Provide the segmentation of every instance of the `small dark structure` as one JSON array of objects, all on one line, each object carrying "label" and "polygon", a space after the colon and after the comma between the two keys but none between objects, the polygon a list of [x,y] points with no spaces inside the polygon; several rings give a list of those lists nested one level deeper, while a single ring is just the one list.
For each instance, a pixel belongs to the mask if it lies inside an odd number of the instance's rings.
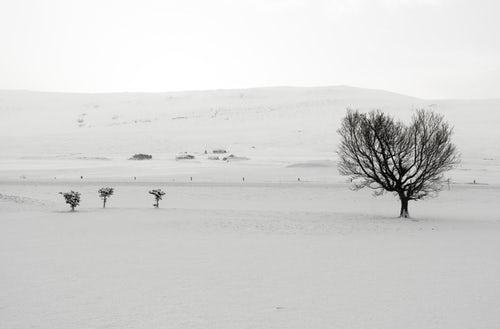
[{"label": "small dark structure", "polygon": [[190,160],[195,159],[195,156],[194,156],[190,154],[184,153],[186,154],[180,154],[176,156],[176,160]]},{"label": "small dark structure", "polygon": [[150,160],[152,159],[152,155],[139,153],[140,154],[135,154],[128,160]]}]

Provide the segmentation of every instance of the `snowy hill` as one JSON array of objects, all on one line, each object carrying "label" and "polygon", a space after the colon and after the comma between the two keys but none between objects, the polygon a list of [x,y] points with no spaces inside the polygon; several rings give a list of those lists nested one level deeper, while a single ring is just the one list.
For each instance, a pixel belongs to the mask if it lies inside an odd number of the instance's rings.
[{"label": "snowy hill", "polygon": [[443,113],[455,128],[455,139],[465,161],[494,161],[500,157],[500,148],[497,142],[500,138],[500,116],[497,111],[500,107],[500,100],[425,100],[384,91],[341,86],[308,88],[288,87],[158,93],[77,94],[20,91],[0,91],[0,146],[3,160],[17,161],[21,158],[63,158],[95,160],[104,159],[123,160],[135,153],[150,153],[157,159],[174,159],[179,152],[200,154],[205,150],[224,148],[237,155],[254,161],[283,165],[325,159],[334,160],[338,138],[336,131],[347,107],[365,110],[378,108],[406,120],[415,108],[430,108]]}]

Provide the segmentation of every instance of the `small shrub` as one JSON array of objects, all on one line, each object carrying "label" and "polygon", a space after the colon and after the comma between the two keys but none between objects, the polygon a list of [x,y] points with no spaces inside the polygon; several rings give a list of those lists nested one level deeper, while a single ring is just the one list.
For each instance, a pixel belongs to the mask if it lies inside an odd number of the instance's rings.
[{"label": "small shrub", "polygon": [[149,194],[152,194],[155,198],[156,203],[152,205],[155,206],[153,207],[159,208],[159,200],[162,200],[162,198],[166,193],[160,189],[149,190]]},{"label": "small shrub", "polygon": [[70,205],[71,209],[71,211],[74,211],[77,206],[79,205],[80,201],[80,193],[75,191],[70,190],[72,191],[68,192],[60,192],[59,194],[63,195],[64,199],[65,197],[65,202]]},{"label": "small shrub", "polygon": [[107,200],[107,198],[108,198],[114,194],[114,189],[110,187],[104,187],[98,190],[99,195],[103,200],[103,208],[105,208]]}]

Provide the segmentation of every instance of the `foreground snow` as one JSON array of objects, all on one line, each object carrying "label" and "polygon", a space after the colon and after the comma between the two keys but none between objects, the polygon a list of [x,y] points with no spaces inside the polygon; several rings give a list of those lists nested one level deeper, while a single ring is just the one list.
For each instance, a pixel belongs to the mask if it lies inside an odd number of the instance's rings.
[{"label": "foreground snow", "polygon": [[[414,220],[402,221],[392,216],[397,213],[397,202],[390,196],[375,199],[365,192],[350,192],[344,184],[252,184],[174,183],[164,184],[115,182],[116,194],[108,202],[109,208],[101,210],[97,190],[102,184],[82,182],[34,182],[10,183],[2,182],[0,189],[0,328],[363,328],[496,328],[500,322],[500,261],[497,253],[500,249],[499,186],[456,185],[437,199],[410,205]],[[78,212],[69,213],[57,192],[71,188],[82,191],[83,200]],[[167,187],[167,198],[154,210],[147,190],[152,187]]]}]

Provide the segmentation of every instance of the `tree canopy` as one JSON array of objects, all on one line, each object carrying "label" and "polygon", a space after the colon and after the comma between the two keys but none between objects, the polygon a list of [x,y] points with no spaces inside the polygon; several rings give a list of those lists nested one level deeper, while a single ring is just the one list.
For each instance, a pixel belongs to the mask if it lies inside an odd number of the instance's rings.
[{"label": "tree canopy", "polygon": [[444,173],[451,169],[459,163],[459,157],[456,146],[451,142],[452,129],[448,123],[444,121],[443,116],[427,110],[418,110],[408,125],[379,110],[362,113],[358,111],[348,110],[339,130],[341,141],[337,152],[339,156],[339,173],[350,177],[355,189],[367,187],[374,190],[377,195],[387,192],[392,192],[398,195],[401,201],[400,217],[408,217],[408,201],[416,200],[435,195],[442,187],[444,180]]}]

